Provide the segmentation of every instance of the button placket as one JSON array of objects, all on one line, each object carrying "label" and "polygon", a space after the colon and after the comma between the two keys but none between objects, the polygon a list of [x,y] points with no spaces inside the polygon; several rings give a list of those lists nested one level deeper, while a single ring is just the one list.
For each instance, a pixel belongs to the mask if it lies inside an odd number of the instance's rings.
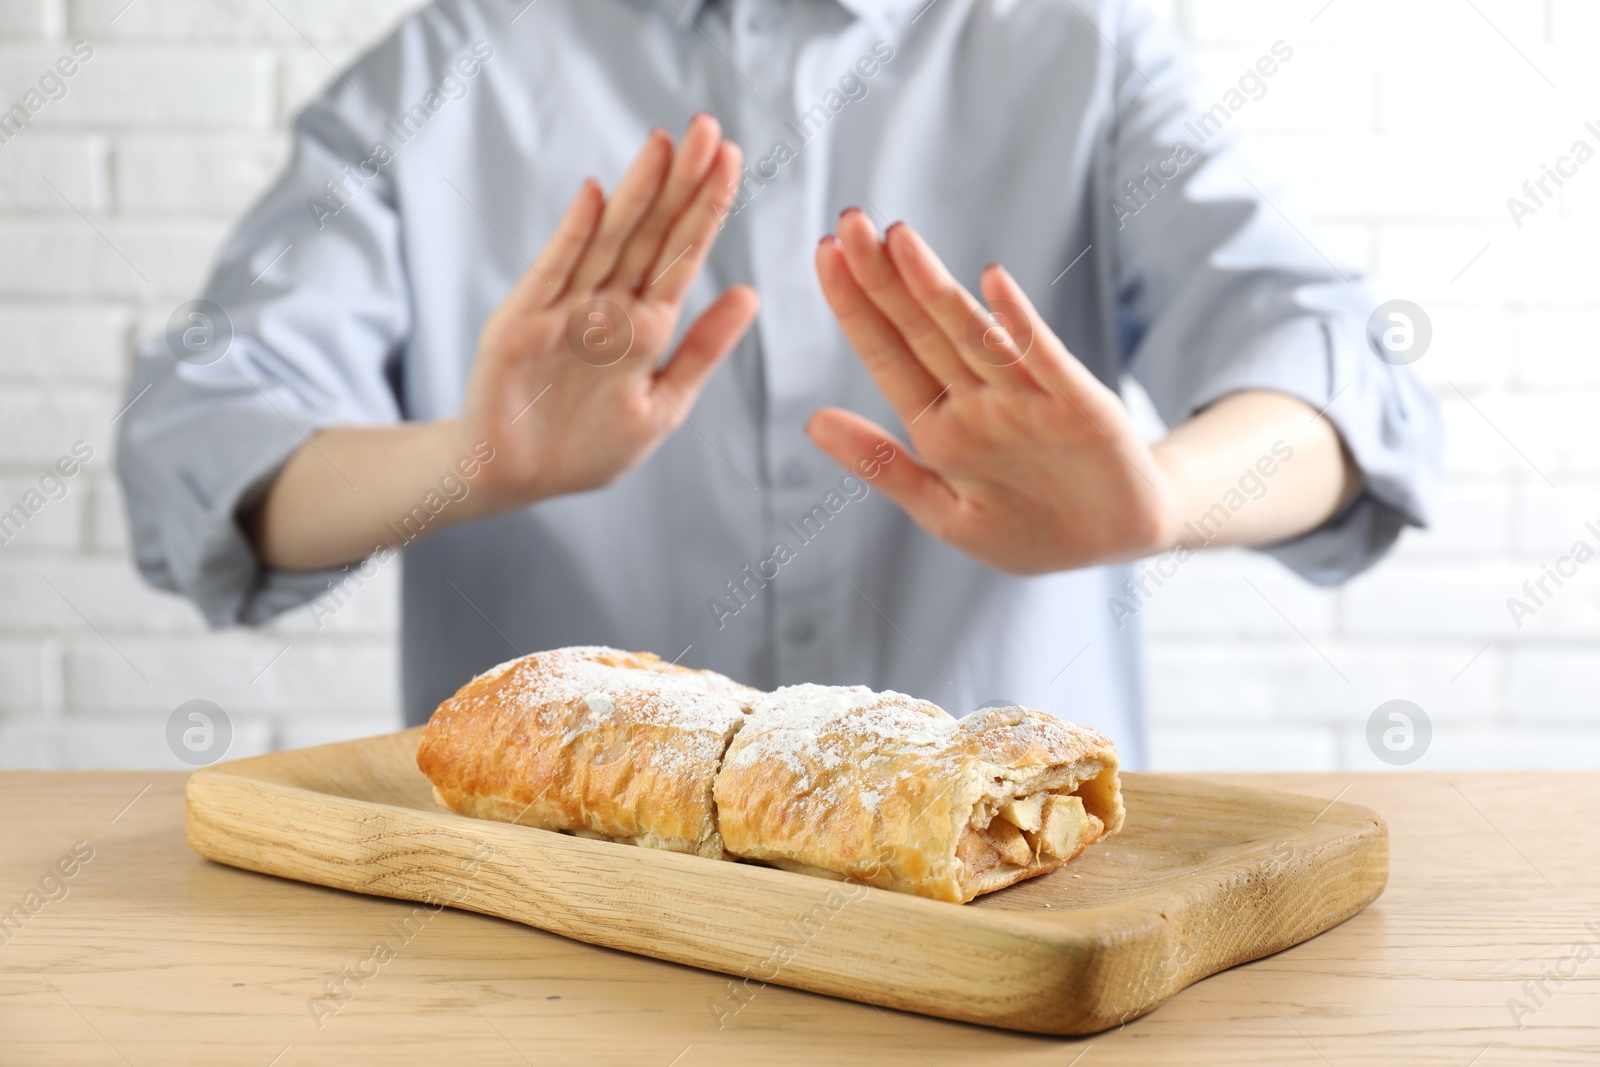
[{"label": "button placket", "polygon": [[825,489],[820,480],[832,463],[817,452],[804,432],[804,423],[817,408],[835,401],[838,357],[828,310],[814,278],[811,255],[825,203],[828,150],[825,135],[800,143],[788,125],[805,90],[796,83],[799,56],[828,33],[839,14],[827,5],[780,5],[767,0],[734,0],[729,15],[735,41],[734,58],[757,87],[740,81],[739,108],[748,182],[741,188],[737,218],[750,248],[753,278],[764,299],[759,329],[765,391],[765,437],[768,545],[788,545],[787,561],[765,592],[775,667],[781,680],[827,677],[834,656],[821,626],[830,586],[844,569],[833,556],[844,547],[839,538],[822,535],[820,541],[801,540],[787,524],[818,503]]},{"label": "button placket", "polygon": [[810,483],[810,477],[807,465],[797,457],[790,457],[780,464],[778,475],[778,483],[782,488],[792,490],[803,488]]}]

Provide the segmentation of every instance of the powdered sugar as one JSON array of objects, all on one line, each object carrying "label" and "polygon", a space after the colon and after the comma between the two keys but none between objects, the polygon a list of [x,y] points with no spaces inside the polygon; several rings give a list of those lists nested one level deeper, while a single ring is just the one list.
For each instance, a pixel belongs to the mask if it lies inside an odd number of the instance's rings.
[{"label": "powdered sugar", "polygon": [[841,747],[846,747],[859,757],[864,747],[869,761],[886,753],[911,752],[934,756],[948,745],[959,723],[934,704],[892,691],[876,692],[864,686],[835,687],[811,684],[784,687],[756,698],[750,721],[728,755],[727,766],[742,767],[773,759],[803,779],[814,768],[830,772],[842,764]]},{"label": "powdered sugar", "polygon": [[670,665],[601,646],[578,646],[543,652],[495,669],[504,673],[496,700],[531,711],[547,707],[566,707],[575,702],[588,706],[585,722],[598,725],[614,715],[618,706],[624,706],[632,723],[675,727],[681,730],[710,732],[720,737],[744,717],[744,709],[756,692],[715,673],[673,669]]},{"label": "powdered sugar", "polygon": [[[529,733],[559,740],[560,747],[591,767],[647,761],[673,789],[687,781],[703,782],[707,792],[729,738],[745,718],[745,710],[759,693],[716,673],[676,667],[647,654],[630,653],[602,646],[576,646],[542,652],[504,663],[478,677],[456,700],[466,705],[483,704],[525,719]],[[673,741],[636,748],[633,740],[638,727],[669,728]]]}]

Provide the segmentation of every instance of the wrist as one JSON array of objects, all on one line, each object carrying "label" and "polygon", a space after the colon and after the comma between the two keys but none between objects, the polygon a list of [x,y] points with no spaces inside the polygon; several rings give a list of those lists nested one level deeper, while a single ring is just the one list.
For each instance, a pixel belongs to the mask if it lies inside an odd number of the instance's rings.
[{"label": "wrist", "polygon": [[431,458],[429,465],[433,480],[429,487],[447,489],[449,524],[494,517],[520,505],[498,489],[491,472],[498,457],[497,451],[485,437],[473,433],[465,420],[459,417],[445,417],[426,424],[425,431],[431,439],[428,451]]},{"label": "wrist", "polygon": [[1191,499],[1194,480],[1191,459],[1182,446],[1168,438],[1150,446],[1155,467],[1159,475],[1161,504],[1160,509],[1158,551],[1165,551],[1179,547],[1195,548],[1202,547],[1187,532],[1194,513]]},{"label": "wrist", "polygon": [[461,521],[491,518],[522,509],[568,490],[553,486],[535,476],[535,471],[545,469],[546,465],[519,452],[518,444],[483,432],[465,417],[453,417],[436,421],[440,453],[468,486],[469,492],[456,509],[456,518]]}]

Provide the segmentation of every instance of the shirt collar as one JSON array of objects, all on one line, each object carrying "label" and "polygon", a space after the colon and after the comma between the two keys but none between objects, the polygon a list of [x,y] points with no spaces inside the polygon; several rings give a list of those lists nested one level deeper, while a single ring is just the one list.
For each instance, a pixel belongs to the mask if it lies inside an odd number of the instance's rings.
[{"label": "shirt collar", "polygon": [[[832,0],[859,19],[877,21],[891,18],[926,4],[928,0]],[[669,9],[682,22],[689,23],[697,19],[708,0],[655,0]]]}]

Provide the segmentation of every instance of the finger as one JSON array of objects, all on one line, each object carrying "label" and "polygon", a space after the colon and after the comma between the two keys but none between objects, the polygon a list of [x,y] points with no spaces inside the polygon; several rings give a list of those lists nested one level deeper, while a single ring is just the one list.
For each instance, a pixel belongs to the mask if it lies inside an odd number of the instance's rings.
[{"label": "finger", "polygon": [[660,192],[672,157],[672,142],[664,130],[653,130],[604,208],[598,232],[589,245],[573,276],[570,291],[582,294],[592,291],[601,280],[611,274],[623,243],[641,221]]},{"label": "finger", "polygon": [[830,235],[820,242],[816,251],[816,267],[824,296],[848,340],[860,357],[868,372],[903,422],[907,424],[943,393],[949,383],[940,383],[914,355],[900,334],[861,288],[849,268],[838,238]]},{"label": "finger", "polygon": [[1011,332],[1022,333],[1021,324],[1005,321],[1016,316],[1007,309],[985,309],[966,289],[957,283],[924,240],[903,222],[891,225],[884,241],[887,254],[911,294],[973,375],[996,385],[1031,386],[1035,384],[1023,364],[1025,352]]},{"label": "finger", "polygon": [[701,112],[692,120],[674,155],[665,186],[643,221],[627,240],[610,280],[636,291],[645,279],[640,276],[656,258],[668,229],[687,204],[712,162],[721,139],[720,125],[709,113]]},{"label": "finger", "polygon": [[966,365],[950,341],[907,289],[872,225],[863,212],[853,208],[841,215],[838,228],[840,241],[850,270],[862,289],[904,339],[911,352],[944,387],[961,388],[976,384],[978,379]]},{"label": "finger", "polygon": [[992,263],[980,277],[980,286],[991,307],[1007,305],[1023,317],[1024,325],[1010,327],[1015,335],[1028,337],[1031,341],[1025,356],[1027,369],[1042,387],[1055,390],[1069,397],[1106,393],[1108,389],[1085,365],[1071,354],[1040,315],[1025,292],[1005,268]]},{"label": "finger", "polygon": [[741,285],[730,288],[699,316],[686,332],[677,350],[667,364],[656,373],[655,384],[681,414],[685,414],[716,367],[735,346],[754,320],[759,304],[755,289]]},{"label": "finger", "polygon": [[592,179],[585,179],[553,233],[529,269],[512,289],[511,298],[519,304],[542,309],[557,300],[566,289],[572,272],[592,237],[603,206],[603,195],[600,186]]},{"label": "finger", "polygon": [[731,203],[742,164],[742,154],[735,142],[723,140],[711,166],[695,190],[689,203],[674,222],[646,276],[640,295],[646,299],[672,304],[680,302],[690,289],[713,244],[727,207]]},{"label": "finger", "polygon": [[825,408],[815,413],[806,425],[807,434],[820,449],[853,474],[863,478],[905,510],[917,523],[934,536],[943,537],[960,502],[956,493],[942,477],[913,458],[909,450],[875,423],[851,412],[836,408]]}]

